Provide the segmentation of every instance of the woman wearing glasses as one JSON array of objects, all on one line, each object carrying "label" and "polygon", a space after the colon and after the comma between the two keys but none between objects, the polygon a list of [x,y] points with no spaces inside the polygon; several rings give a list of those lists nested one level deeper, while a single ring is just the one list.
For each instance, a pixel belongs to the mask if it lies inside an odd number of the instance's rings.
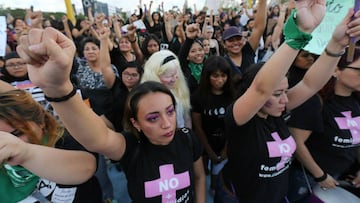
[{"label": "woman wearing glasses", "polygon": [[20,58],[16,52],[10,52],[12,53],[8,53],[5,57],[5,67],[1,69],[2,76],[0,76],[0,80],[10,83],[17,81],[24,81],[29,79],[28,77],[26,64],[24,60]]},{"label": "woman wearing glasses", "polygon": [[[360,197],[358,190],[360,186],[360,166],[358,162],[359,155],[358,152],[360,144],[360,138],[359,134],[360,130],[360,107],[359,103],[360,77],[360,49],[356,48],[354,52],[354,58],[352,62],[347,61],[348,48],[343,56],[342,56],[332,77],[319,93],[322,100],[322,105],[321,109],[313,109],[312,112],[320,111],[322,117],[323,131],[314,131],[310,134],[306,134],[306,130],[292,127],[290,129],[295,138],[298,148],[297,156],[307,170],[308,179],[317,196],[323,200],[328,200],[337,196],[333,193],[340,190],[336,187],[342,183],[351,191],[356,191],[355,194]],[[298,120],[306,119],[305,115],[296,115]],[[303,180],[302,186],[306,188],[305,178]],[[340,198],[339,201],[350,202]],[[357,203],[359,199],[355,197]],[[352,196],[347,193],[346,196]],[[296,184],[301,185],[298,181]]]},{"label": "woman wearing glasses", "polygon": [[15,89],[7,83],[0,81],[0,164],[0,197],[1,201],[10,203],[22,201],[29,202],[101,202],[101,190],[96,178],[93,175],[96,169],[96,156],[88,152],[61,128],[53,117],[47,112],[25,91]]}]

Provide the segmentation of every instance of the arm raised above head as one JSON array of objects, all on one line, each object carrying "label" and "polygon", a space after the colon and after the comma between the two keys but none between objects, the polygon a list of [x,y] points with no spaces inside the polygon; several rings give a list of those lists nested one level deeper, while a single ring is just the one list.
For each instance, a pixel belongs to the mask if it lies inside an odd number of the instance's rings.
[{"label": "arm raised above head", "polygon": [[[17,48],[19,55],[29,64],[28,67],[29,76],[33,83],[41,88],[48,97],[57,98],[63,97],[71,92],[73,87],[69,76],[75,51],[75,47],[72,41],[58,31],[52,28],[47,28],[44,30],[32,29],[26,37],[20,39],[20,44]],[[113,160],[119,160],[123,155],[125,148],[125,141],[124,137],[107,128],[103,121],[89,108],[87,107],[79,96],[75,95],[62,102],[52,102],[52,105],[60,116],[66,127],[69,131],[71,135],[90,151],[94,151],[103,154]]]},{"label": "arm raised above head", "polygon": [[[297,2],[297,13],[292,13],[294,14],[288,18],[292,21],[288,20],[285,26],[284,32],[286,40],[272,56],[262,67],[256,75],[251,84],[242,96],[237,99],[234,105],[233,112],[235,121],[238,125],[242,125],[248,121],[260,110],[271,95],[278,84],[282,81],[300,49],[304,47],[311,38],[309,35],[320,23],[325,13],[325,1],[323,0],[316,1],[310,0],[301,0],[299,4]],[[245,106],[248,108],[243,108]]]},{"label": "arm raised above head", "polygon": [[[350,37],[359,37],[360,35],[359,31],[360,29],[360,12],[356,12],[354,16],[354,12],[351,8],[348,13],[341,22],[337,25],[330,40],[327,45],[325,50],[310,68],[305,75],[303,79],[297,85],[290,89],[288,93],[289,101],[287,108],[290,110],[297,107],[323,87],[330,78],[334,72],[338,62],[341,56],[344,52],[346,46],[348,46],[350,41]],[[352,20],[353,16],[355,18]]]}]

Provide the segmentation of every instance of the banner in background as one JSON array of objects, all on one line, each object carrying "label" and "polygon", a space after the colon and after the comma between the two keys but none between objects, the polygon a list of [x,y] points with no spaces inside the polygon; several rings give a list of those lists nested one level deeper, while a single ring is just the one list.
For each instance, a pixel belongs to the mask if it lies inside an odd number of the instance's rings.
[{"label": "banner in background", "polygon": [[312,53],[319,55],[322,53],[331,37],[334,30],[336,26],[340,23],[347,13],[349,8],[354,7],[354,0],[327,0],[326,3],[326,13],[324,18],[320,25],[312,32],[313,38],[309,43],[304,49]]},{"label": "banner in background", "polygon": [[67,14],[68,19],[71,21],[74,26],[76,25],[76,21],[75,16],[74,9],[72,5],[71,0],[64,0],[65,2]]},{"label": "banner in background", "polygon": [[221,1],[217,0],[206,0],[205,5],[208,9],[208,15],[209,13],[212,9],[214,13],[213,14],[217,15],[218,13],[219,15],[218,10],[221,6]]}]

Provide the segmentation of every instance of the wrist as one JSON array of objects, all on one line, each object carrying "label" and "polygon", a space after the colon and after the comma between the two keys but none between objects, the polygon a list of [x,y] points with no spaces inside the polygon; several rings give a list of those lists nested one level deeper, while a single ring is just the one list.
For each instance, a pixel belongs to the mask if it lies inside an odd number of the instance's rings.
[{"label": "wrist", "polygon": [[133,44],[134,43],[137,41],[135,37],[133,40],[129,38],[129,42]]},{"label": "wrist", "polygon": [[285,43],[295,50],[299,50],[304,48],[309,42],[312,38],[312,35],[307,33],[300,30],[296,23],[296,10],[293,10],[290,16],[286,22],[284,26]]},{"label": "wrist", "polygon": [[71,98],[75,96],[77,91],[74,85],[72,89],[69,93],[68,93],[62,96],[52,97],[48,96],[45,94],[44,96],[47,101],[52,102],[63,102],[67,101]]},{"label": "wrist", "polygon": [[342,56],[345,52],[345,47],[341,45],[340,45],[332,40],[330,40],[326,47],[324,51],[325,51],[325,53],[329,56],[337,57]]},{"label": "wrist", "polygon": [[323,175],[319,177],[314,177],[314,181],[317,182],[321,182],[327,179],[328,176],[326,172],[323,172]]},{"label": "wrist", "polygon": [[45,95],[49,97],[55,97],[53,98],[61,97],[70,93],[73,89],[73,85],[70,81],[69,83],[58,85],[55,84],[54,86],[42,87],[40,87],[44,92]]}]

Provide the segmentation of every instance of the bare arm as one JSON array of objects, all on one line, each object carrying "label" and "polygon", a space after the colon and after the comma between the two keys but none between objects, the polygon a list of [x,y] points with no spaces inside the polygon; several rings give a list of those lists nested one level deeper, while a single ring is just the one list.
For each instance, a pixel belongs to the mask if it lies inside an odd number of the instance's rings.
[{"label": "bare arm", "polygon": [[[75,47],[72,41],[56,30],[52,28],[47,28],[44,30],[32,29],[30,33],[26,37],[22,38],[21,44],[16,48],[19,54],[28,64],[28,70],[31,80],[44,91],[47,96],[58,98],[68,94],[73,88],[69,76],[75,51]],[[52,105],[60,116],[65,126],[76,140],[89,150],[100,153],[114,160],[119,160],[123,156],[125,149],[125,140],[122,135],[113,131],[106,127],[104,123],[91,109],[87,107],[79,96],[75,95],[68,100],[63,102],[53,102]],[[44,55],[48,60],[44,62]],[[43,36],[41,39],[37,36]],[[51,80],[45,79],[50,77]]]},{"label": "bare arm", "polygon": [[109,47],[108,43],[110,32],[109,28],[105,27],[100,30],[99,29],[100,43],[100,61],[101,71],[103,75],[104,80],[106,85],[109,89],[112,88],[113,84],[114,84],[116,75],[115,74],[111,66],[111,61],[109,51]]},{"label": "bare arm", "polygon": [[[245,93],[234,102],[233,113],[235,121],[238,125],[242,125],[251,119],[262,107],[274,91],[274,89],[284,78],[288,70],[299,51],[292,48],[284,42],[280,47],[263,66],[256,75],[252,83]],[[305,0],[297,5],[299,7],[296,21],[300,30],[307,33],[311,33],[321,21],[325,13],[325,1],[320,1],[315,4],[310,0]],[[289,104],[292,100],[289,95]],[[333,60],[332,63],[337,62]],[[248,108],[243,108],[245,106]]]},{"label": "bare arm", "polygon": [[171,40],[172,40],[174,36],[172,30],[171,31],[170,15],[166,12],[165,11],[164,16],[165,30],[166,36],[168,41],[171,42]]},{"label": "bare arm", "polygon": [[0,93],[6,92],[11,90],[15,90],[15,88],[11,85],[9,83],[5,82],[2,80],[0,80]]},{"label": "bare arm", "polygon": [[267,12],[266,0],[260,0],[259,2],[258,0],[257,10],[258,8],[256,17],[254,21],[254,27],[251,34],[249,38],[249,43],[253,50],[256,51],[257,47],[258,48],[260,40],[264,32],[266,26]]},{"label": "bare arm", "polygon": [[144,56],[140,48],[138,43],[138,39],[136,33],[136,27],[133,25],[129,25],[127,28],[128,32],[129,40],[131,43],[132,48],[135,54],[136,58],[139,63],[143,64],[144,60]]},{"label": "bare arm", "polygon": [[65,14],[62,18],[62,22],[64,27],[64,30],[66,35],[69,39],[73,40],[72,36],[68,23],[68,19],[66,15]]},{"label": "bare arm", "polygon": [[[96,160],[94,156],[88,152],[82,151],[58,149],[24,142],[18,138],[9,133],[0,131],[1,140],[0,141],[0,162],[12,165],[21,165],[40,177],[48,179],[61,184],[67,184],[69,185],[80,184],[92,177],[96,170]],[[45,170],[43,166],[44,163],[48,163]]]},{"label": "bare arm", "polygon": [[[297,158],[314,177],[320,177],[325,173],[315,161],[309,151],[305,144],[306,141],[309,137],[312,131],[296,128],[291,128],[290,126],[289,130],[290,132],[293,136],[296,142],[296,151],[295,153]],[[329,175],[328,175],[327,179],[319,183],[322,187],[328,188],[332,188],[336,187],[337,182]]]},{"label": "bare arm", "polygon": [[[317,92],[320,88],[324,86],[335,70],[338,61],[341,57],[331,57],[324,52],[316,61],[307,72],[304,77],[298,84],[289,90],[288,94],[289,102],[287,106],[288,110],[295,108]],[[344,19],[336,28],[331,39],[328,44],[326,49],[334,53],[338,53],[342,52],[349,43],[349,35],[351,34],[356,37],[360,34],[355,31],[360,28],[360,23],[359,12],[355,14],[356,18],[355,20],[351,21],[351,18],[354,12],[353,10],[350,10],[347,15]]]},{"label": "bare arm", "polygon": [[284,23],[286,10],[286,6],[282,4],[279,17],[277,21],[277,23],[272,34],[271,39],[271,43],[275,50],[277,49],[280,43],[280,40]]}]

